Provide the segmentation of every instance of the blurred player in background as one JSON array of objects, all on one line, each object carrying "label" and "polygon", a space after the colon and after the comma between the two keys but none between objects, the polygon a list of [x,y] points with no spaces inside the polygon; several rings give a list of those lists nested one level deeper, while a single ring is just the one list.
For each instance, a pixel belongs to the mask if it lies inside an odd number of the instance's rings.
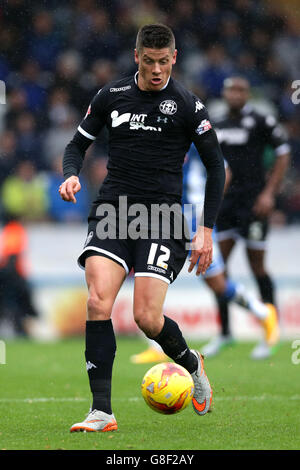
[{"label": "blurred player in background", "polygon": [[[264,333],[265,343],[271,345],[278,341],[279,335],[279,330],[276,309],[271,303],[265,304],[254,297],[248,294],[244,286],[227,278],[225,274],[225,266],[216,239],[215,229],[213,233],[214,243],[213,260],[203,277],[207,285],[219,298],[223,299],[227,302],[234,302],[243,307],[251,314],[258,319],[262,326]],[[194,145],[192,145],[187,155],[184,166],[183,187],[183,204],[193,204],[193,207],[202,209],[204,201],[206,174],[205,168]],[[131,357],[132,362],[138,364],[143,363],[168,361],[168,359],[159,346],[153,341],[148,340],[149,348],[142,352]],[[189,211],[184,215],[187,217],[191,233],[195,232],[196,216]],[[226,171],[225,194],[227,187],[230,185],[231,175],[230,169],[226,163]],[[234,340],[228,341],[227,345],[232,344]]]},{"label": "blurred player in background", "polygon": [[[177,239],[174,234],[174,226],[184,226],[181,207],[182,185],[182,167],[187,150],[193,141],[207,170],[203,227],[199,226],[193,240],[189,272],[196,266],[196,275],[204,273],[212,261],[212,231],[222,199],[225,177],[223,156],[205,107],[198,98],[171,77],[172,66],[176,63],[177,52],[173,32],[165,25],[148,25],[141,28],[137,36],[135,55],[138,72],[134,75],[105,85],[94,98],[74,137],[65,150],[63,165],[65,180],[58,191],[65,201],[76,202],[75,194],[81,189],[78,177],[86,151],[105,125],[109,130],[109,147],[108,172],[89,214],[88,238],[78,261],[84,267],[89,294],[87,307],[86,338],[86,364],[93,400],[90,412],[85,420],[72,426],[70,431],[108,431],[117,429],[117,423],[111,408],[111,382],[116,343],[111,317],[112,307],[127,274],[134,268],[134,319],[141,330],[150,338],[155,340],[169,357],[187,369],[193,377],[195,387],[193,406],[196,413],[203,416],[210,410],[212,391],[204,369],[202,356],[196,351],[190,350],[176,322],[162,314],[162,310],[169,283],[174,281],[182,268],[188,253],[186,247],[190,240],[186,233]],[[172,232],[166,239],[161,223],[157,228],[146,220],[142,227],[147,236],[134,238],[129,236],[129,226],[132,221],[128,213],[123,213],[119,196],[126,196],[129,207],[140,202],[150,209],[160,204],[179,207],[179,214],[174,214],[175,220],[167,218]],[[104,221],[110,230],[115,226],[116,232],[115,236],[99,237],[99,228]],[[115,215],[107,221],[107,214],[102,212],[104,203],[113,207]],[[125,237],[121,232],[120,218],[127,223]],[[151,233],[155,227],[156,237]]]},{"label": "blurred player in background", "polygon": [[[224,198],[217,222],[217,235],[225,266],[238,239],[243,238],[246,244],[246,252],[250,267],[255,278],[263,302],[276,305],[273,281],[265,267],[266,239],[269,227],[269,218],[275,205],[276,197],[290,160],[290,150],[285,133],[272,115],[264,116],[255,111],[248,101],[250,96],[250,87],[248,81],[241,77],[232,77],[224,81],[223,95],[228,107],[227,115],[216,123],[216,131],[224,156],[230,167],[232,179]],[[216,355],[226,344],[230,344],[232,340],[228,314],[228,299],[221,295],[217,295],[221,322],[221,334],[210,342],[203,351],[206,356]],[[255,348],[252,354],[253,358],[260,358],[269,357],[275,350],[270,343],[264,341]],[[273,149],[276,158],[271,169],[267,170],[264,164],[264,151],[267,145]]]},{"label": "blurred player in background", "polygon": [[7,213],[1,217],[4,223],[0,233],[0,316],[5,317],[12,325],[14,332],[17,336],[31,336],[33,328],[38,318],[38,314],[35,307],[32,297],[32,290],[28,280],[28,267],[27,258],[28,238],[27,231],[23,223],[14,216]]}]

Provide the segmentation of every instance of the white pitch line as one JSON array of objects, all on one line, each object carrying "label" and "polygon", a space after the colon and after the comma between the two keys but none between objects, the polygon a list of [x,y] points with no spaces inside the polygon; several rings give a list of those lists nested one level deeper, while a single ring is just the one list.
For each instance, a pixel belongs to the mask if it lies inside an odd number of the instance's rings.
[{"label": "white pitch line", "polygon": [[[53,397],[41,397],[37,398],[0,398],[0,403],[26,403],[30,404],[54,402],[83,402],[90,401],[90,398],[68,397],[57,398]],[[286,396],[264,394],[259,396],[228,396],[224,397],[218,396],[213,397],[214,401],[258,401],[273,400],[280,401],[285,400],[300,401],[300,395]],[[141,401],[144,399],[141,397],[132,397],[128,398],[114,398],[114,401],[130,401],[132,402]]]}]

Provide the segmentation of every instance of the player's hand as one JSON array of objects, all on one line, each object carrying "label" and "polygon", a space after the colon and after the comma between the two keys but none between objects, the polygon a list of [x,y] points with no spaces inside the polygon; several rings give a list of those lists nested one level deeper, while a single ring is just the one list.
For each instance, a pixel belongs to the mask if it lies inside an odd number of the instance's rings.
[{"label": "player's hand", "polygon": [[196,275],[204,274],[212,262],[213,248],[212,233],[212,229],[205,227],[198,227],[197,231],[192,241],[191,246],[192,249],[190,259],[189,257],[190,264],[187,272],[192,272],[196,264],[197,266]]},{"label": "player's hand", "polygon": [[275,199],[273,194],[267,191],[262,191],[257,198],[255,203],[253,207],[253,212],[259,217],[265,217],[269,215],[273,209],[275,204]]},{"label": "player's hand", "polygon": [[61,197],[64,201],[76,203],[76,201],[75,194],[80,191],[81,187],[78,176],[73,175],[65,180],[60,186],[59,188],[59,192]]}]

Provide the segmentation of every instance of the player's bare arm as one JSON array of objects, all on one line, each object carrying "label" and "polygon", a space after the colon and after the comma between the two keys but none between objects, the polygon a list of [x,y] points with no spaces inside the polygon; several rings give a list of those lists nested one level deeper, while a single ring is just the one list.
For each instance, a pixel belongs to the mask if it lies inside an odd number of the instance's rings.
[{"label": "player's bare arm", "polygon": [[258,196],[254,205],[253,211],[257,216],[264,217],[269,215],[273,209],[275,204],[275,198],[278,193],[280,186],[289,164],[290,159],[290,155],[288,152],[277,157],[276,161],[270,174],[264,189]]}]

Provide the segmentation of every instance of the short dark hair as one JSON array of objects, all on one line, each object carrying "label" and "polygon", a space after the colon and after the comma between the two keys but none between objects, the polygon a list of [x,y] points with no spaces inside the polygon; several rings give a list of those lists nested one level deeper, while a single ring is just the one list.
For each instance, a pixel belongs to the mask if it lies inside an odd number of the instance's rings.
[{"label": "short dark hair", "polygon": [[169,48],[174,52],[175,48],[175,39],[174,35],[172,31],[168,26],[161,24],[149,24],[141,27],[138,32],[136,42],[136,49],[138,53],[145,47],[150,48],[156,49]]}]

